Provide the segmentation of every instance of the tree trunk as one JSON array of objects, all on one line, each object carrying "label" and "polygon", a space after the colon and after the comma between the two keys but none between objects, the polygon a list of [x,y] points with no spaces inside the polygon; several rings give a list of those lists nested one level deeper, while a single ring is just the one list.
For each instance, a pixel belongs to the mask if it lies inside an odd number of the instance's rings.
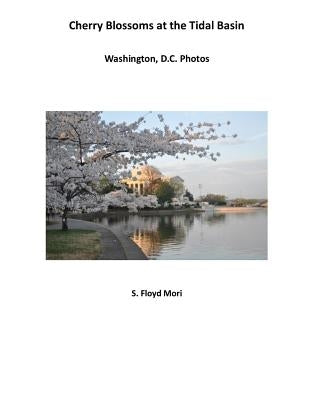
[{"label": "tree trunk", "polygon": [[62,231],[66,231],[68,230],[67,215],[67,210],[66,208],[63,212],[62,219]]}]

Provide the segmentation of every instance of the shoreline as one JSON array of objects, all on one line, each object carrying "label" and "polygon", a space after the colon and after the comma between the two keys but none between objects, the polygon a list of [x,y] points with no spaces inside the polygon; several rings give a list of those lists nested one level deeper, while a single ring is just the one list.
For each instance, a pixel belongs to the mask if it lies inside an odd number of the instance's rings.
[{"label": "shoreline", "polygon": [[[148,260],[148,258],[139,246],[128,236],[119,230],[108,227],[102,224],[84,220],[68,218],[69,229],[92,229],[100,233],[101,237],[100,243],[101,251],[98,260]],[[49,225],[45,228],[48,230],[61,230],[61,220]]]},{"label": "shoreline", "polygon": [[69,218],[75,219],[79,219],[83,220],[88,221],[87,216],[98,216],[98,215],[106,217],[111,216],[128,216],[133,215],[148,216],[146,215],[159,216],[180,214],[197,213],[210,213],[208,212],[216,213],[214,212],[223,213],[240,213],[257,211],[268,209],[265,207],[232,207],[221,206],[217,207],[211,207],[207,209],[195,208],[171,209],[162,209],[140,210],[135,213],[131,213],[127,210],[111,210],[107,212],[86,213],[82,214],[71,214]]},{"label": "shoreline", "polygon": [[224,207],[215,207],[214,211],[216,212],[229,213],[233,213],[252,212],[262,210],[267,210],[267,207],[226,207],[222,206]]},{"label": "shoreline", "polygon": [[168,209],[164,210],[164,209],[159,210],[157,209],[145,210],[141,210],[135,213],[131,213],[127,210],[113,210],[106,212],[98,212],[79,214],[70,214],[68,218],[76,219],[80,218],[87,221],[87,216],[98,216],[98,215],[106,217],[111,216],[122,216],[139,215],[143,216],[152,215],[171,215],[178,214],[197,213],[206,212],[202,209],[193,209],[187,208],[189,209],[172,209],[174,210]]}]

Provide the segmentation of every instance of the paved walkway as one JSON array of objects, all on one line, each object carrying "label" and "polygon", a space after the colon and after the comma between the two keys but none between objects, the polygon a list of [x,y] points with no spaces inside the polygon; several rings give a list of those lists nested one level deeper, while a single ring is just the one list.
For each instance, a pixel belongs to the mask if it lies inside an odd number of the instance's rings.
[{"label": "paved walkway", "polygon": [[[111,230],[110,228],[106,228],[101,224],[80,220],[72,219],[68,219],[69,229],[85,229],[94,230],[100,233],[101,241],[101,252],[98,259],[105,260],[146,260],[147,258],[140,248],[128,237],[122,233],[118,231]],[[61,223],[60,221],[55,224],[47,225],[47,230],[61,229]]]}]

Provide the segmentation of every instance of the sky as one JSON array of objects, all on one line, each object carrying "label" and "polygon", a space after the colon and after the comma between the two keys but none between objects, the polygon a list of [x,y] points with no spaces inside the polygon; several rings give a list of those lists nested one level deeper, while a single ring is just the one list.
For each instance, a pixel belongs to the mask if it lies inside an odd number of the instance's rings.
[{"label": "sky", "polygon": [[[210,160],[187,155],[185,160],[175,158],[171,156],[165,156],[151,161],[150,165],[157,167],[163,174],[171,176],[179,175],[184,179],[186,188],[195,196],[210,193],[223,194],[230,198],[242,197],[263,199],[267,197],[267,112],[262,111],[196,112],[176,112],[156,111],[146,116],[146,121],[143,128],[163,127],[157,118],[157,114],[163,114],[166,123],[172,128],[182,121],[186,126],[191,122],[195,123],[200,122],[222,123],[222,127],[217,129],[217,134],[238,135],[236,139],[229,138],[205,143],[209,144],[211,152],[221,152],[221,157],[215,162]],[[133,122],[146,113],[144,110],[139,112],[104,112],[101,118],[108,122]],[[231,125],[225,125],[226,121],[230,121]]]}]

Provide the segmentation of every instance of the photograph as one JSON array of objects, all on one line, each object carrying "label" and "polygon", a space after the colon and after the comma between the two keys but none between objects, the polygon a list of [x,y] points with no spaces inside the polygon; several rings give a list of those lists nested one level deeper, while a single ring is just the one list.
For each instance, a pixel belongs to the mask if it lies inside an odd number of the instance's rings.
[{"label": "photograph", "polygon": [[267,223],[268,196],[267,191],[267,111],[259,111],[46,111],[46,260],[268,260]]}]

